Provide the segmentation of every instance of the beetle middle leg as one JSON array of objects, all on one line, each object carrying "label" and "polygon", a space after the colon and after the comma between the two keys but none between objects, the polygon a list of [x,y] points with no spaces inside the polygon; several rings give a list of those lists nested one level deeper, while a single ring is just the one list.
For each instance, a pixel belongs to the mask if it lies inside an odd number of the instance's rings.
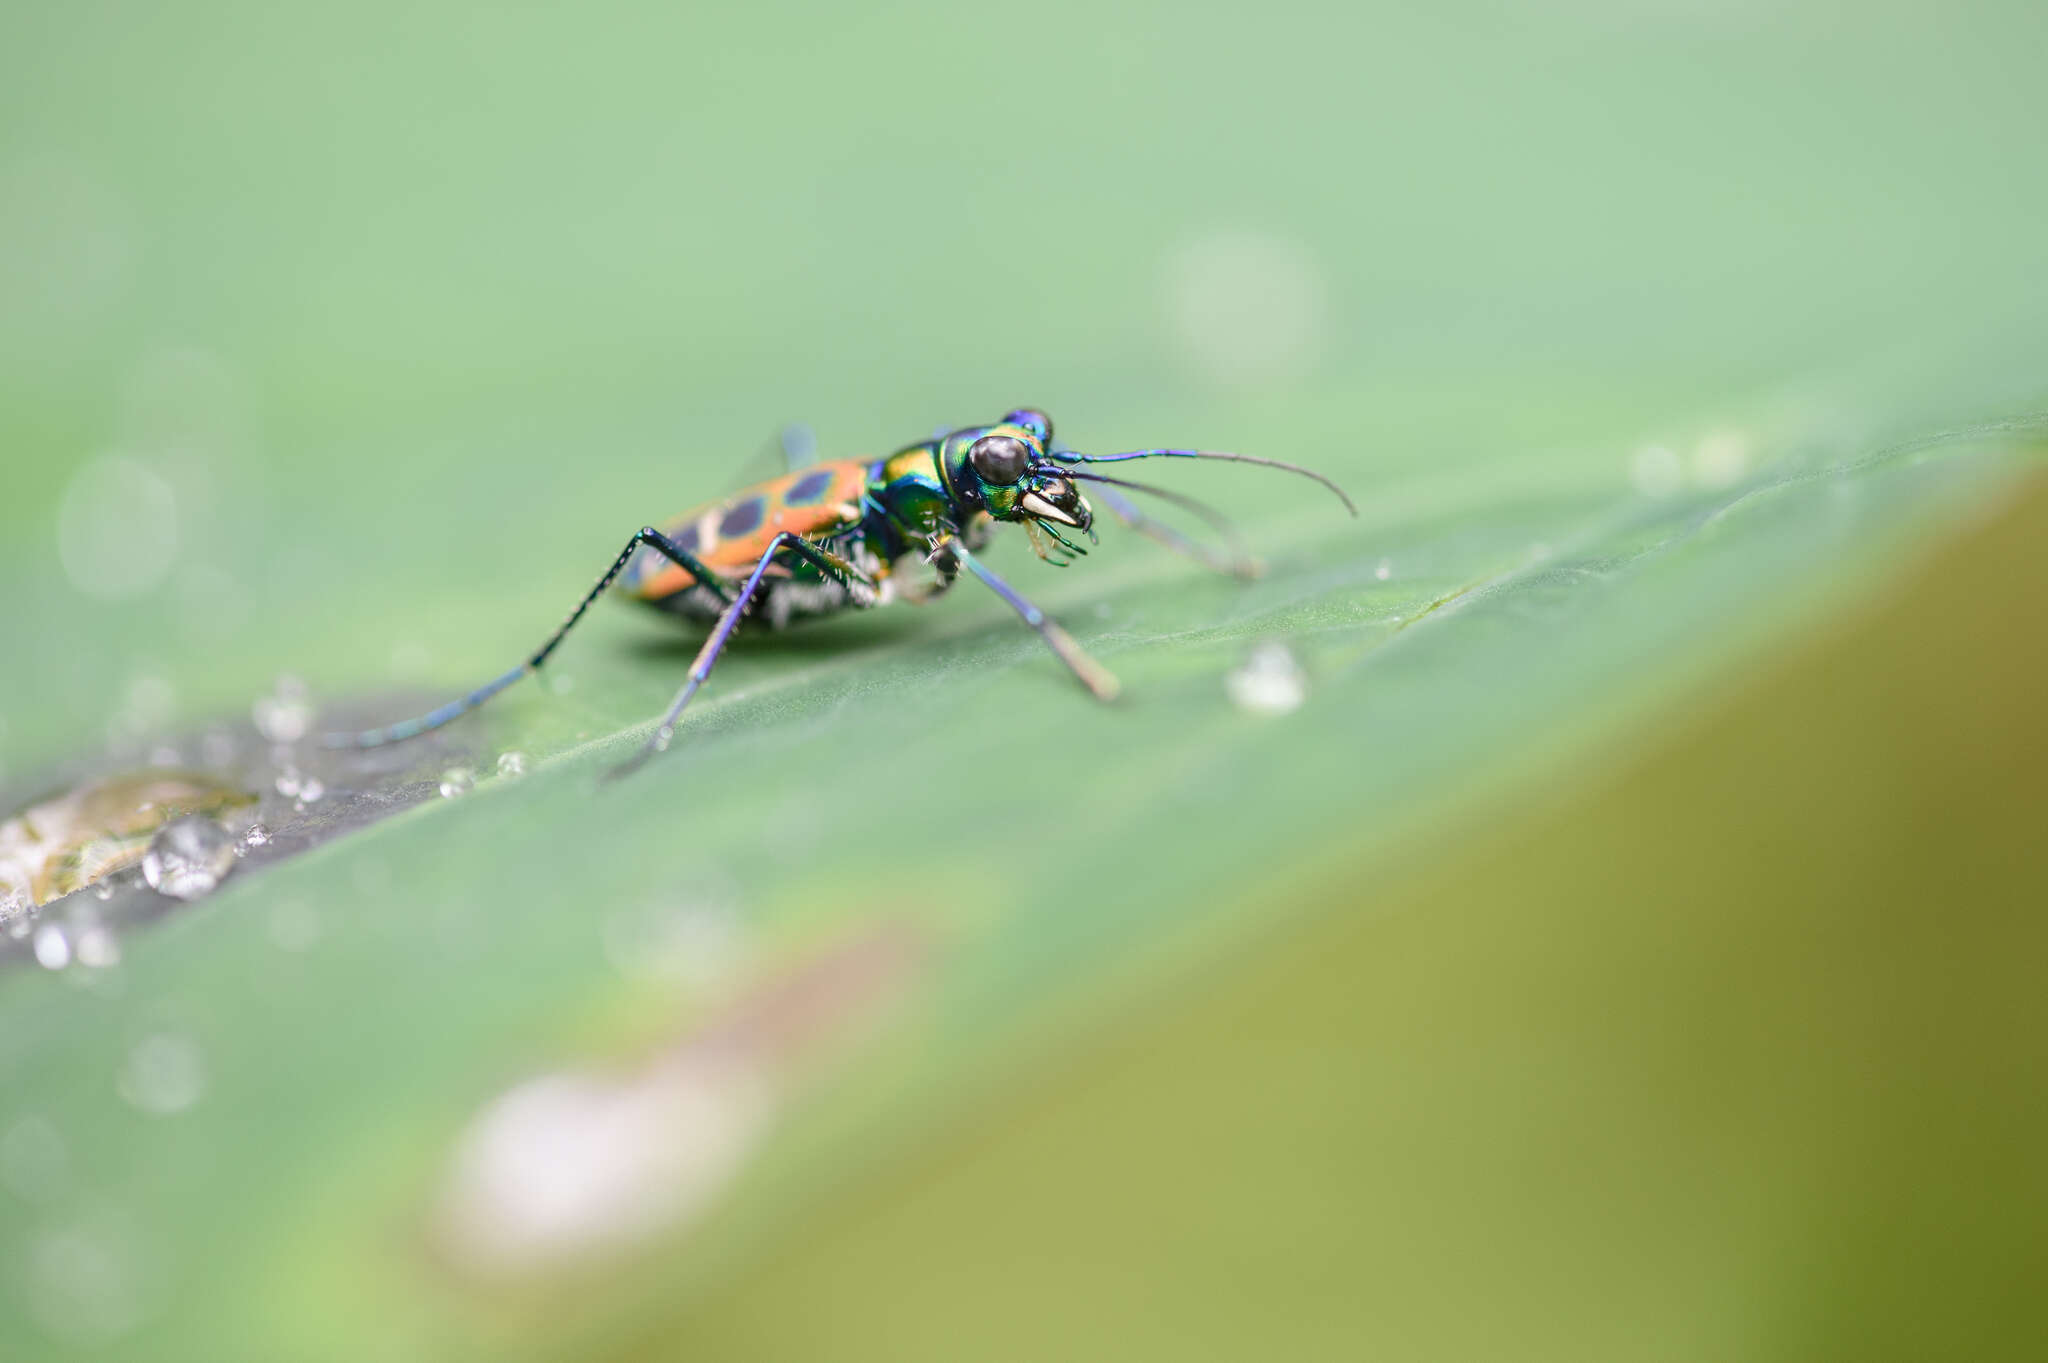
[{"label": "beetle middle leg", "polygon": [[689,675],[649,739],[634,756],[611,771],[608,780],[629,774],[671,744],[681,714],[710,673],[759,590],[771,564],[785,553],[803,559],[851,589],[864,588],[871,602],[879,584],[843,557],[788,531],[776,534],[735,596],[726,607],[693,662]]}]

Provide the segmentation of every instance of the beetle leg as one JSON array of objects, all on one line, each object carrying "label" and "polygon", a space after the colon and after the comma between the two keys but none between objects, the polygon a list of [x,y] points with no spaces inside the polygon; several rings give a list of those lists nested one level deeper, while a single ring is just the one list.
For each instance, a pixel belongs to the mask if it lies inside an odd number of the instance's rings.
[{"label": "beetle leg", "polygon": [[845,557],[823,546],[797,536],[785,535],[788,541],[783,547],[798,556],[806,559],[846,588],[854,605],[863,608],[874,605],[879,596],[880,583]]},{"label": "beetle leg", "polygon": [[1259,577],[1264,569],[1259,560],[1242,551],[1226,554],[1189,538],[1171,526],[1149,516],[1114,488],[1098,484],[1091,487],[1091,497],[1101,501],[1125,525],[1169,549],[1196,561],[1213,570],[1247,580]]},{"label": "beetle leg", "polygon": [[712,670],[760,588],[768,570],[782,552],[791,552],[836,576],[844,574],[850,586],[855,581],[874,589],[874,582],[845,559],[788,531],[775,535],[731,603],[725,608],[692,664],[689,675],[647,742],[632,758],[610,771],[607,780],[626,776],[671,744],[679,717]]},{"label": "beetle leg", "polygon": [[636,550],[646,545],[685,569],[723,601],[732,601],[731,589],[724,579],[656,528],[644,527],[629,540],[622,551],[549,638],[526,661],[459,699],[421,716],[375,730],[323,735],[322,745],[331,749],[368,749],[403,741],[438,728],[475,709],[518,680],[539,669],[596,600],[622,572]]},{"label": "beetle leg", "polygon": [[943,551],[1007,602],[1029,626],[1033,628],[1082,683],[1100,700],[1110,701],[1118,694],[1119,684],[1114,676],[1088,655],[1066,631],[987,567],[956,537],[944,537],[934,544],[934,552]]}]

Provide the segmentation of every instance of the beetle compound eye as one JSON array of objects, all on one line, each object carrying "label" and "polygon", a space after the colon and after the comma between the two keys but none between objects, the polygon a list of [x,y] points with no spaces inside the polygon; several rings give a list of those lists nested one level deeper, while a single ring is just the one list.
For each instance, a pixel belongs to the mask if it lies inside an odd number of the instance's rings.
[{"label": "beetle compound eye", "polygon": [[970,449],[969,458],[975,470],[984,480],[997,485],[1014,485],[1022,479],[1030,463],[1029,453],[1023,442],[1011,436],[991,435],[978,439]]}]

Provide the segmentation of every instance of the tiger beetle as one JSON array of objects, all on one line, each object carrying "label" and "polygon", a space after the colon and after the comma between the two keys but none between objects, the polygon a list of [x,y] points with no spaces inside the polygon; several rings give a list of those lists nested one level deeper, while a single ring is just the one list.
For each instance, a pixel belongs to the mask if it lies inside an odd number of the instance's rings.
[{"label": "tiger beetle", "polygon": [[[848,459],[814,463],[637,532],[548,640],[517,666],[454,702],[389,727],[324,737],[327,748],[366,749],[404,741],[446,725],[542,667],[596,599],[615,583],[634,600],[712,627],[680,689],[646,744],[613,775],[625,774],[670,745],[679,718],[750,610],[779,628],[794,618],[934,598],[967,572],[1000,596],[1099,700],[1114,699],[1119,683],[1057,624],[988,567],[979,556],[997,522],[1021,523],[1040,559],[1060,567],[1089,552],[1070,532],[1095,542],[1094,509],[1076,484],[1090,483],[1098,499],[1125,525],[1215,570],[1248,579],[1260,571],[1229,521],[1209,506],[1172,490],[1095,472],[1093,466],[1159,458],[1225,461],[1282,469],[1320,482],[1356,517],[1351,499],[1325,475],[1280,460],[1214,451],[1158,447],[1094,456],[1054,447],[1050,417],[1038,409],[1021,408],[994,423],[948,431],[879,459]],[[1145,514],[1125,493],[1151,495],[1200,517],[1226,537],[1228,552],[1196,541]],[[922,559],[936,577],[916,583],[904,569]]]}]

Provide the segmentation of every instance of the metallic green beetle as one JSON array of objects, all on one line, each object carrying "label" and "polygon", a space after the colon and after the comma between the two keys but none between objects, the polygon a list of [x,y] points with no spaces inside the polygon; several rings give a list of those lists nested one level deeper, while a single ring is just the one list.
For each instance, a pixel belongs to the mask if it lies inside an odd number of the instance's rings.
[{"label": "metallic green beetle", "polygon": [[[1119,684],[1071,636],[984,564],[977,555],[998,523],[1023,524],[1040,558],[1061,567],[1088,551],[1068,532],[1094,537],[1094,510],[1078,484],[1089,483],[1112,514],[1128,526],[1217,570],[1249,578],[1258,570],[1220,513],[1177,492],[1100,473],[1094,466],[1155,458],[1229,461],[1282,469],[1323,483],[1356,515],[1349,497],[1325,476],[1283,461],[1221,452],[1163,447],[1092,456],[1054,447],[1051,420],[1042,410],[1020,407],[993,424],[955,429],[879,458],[820,462],[637,532],[557,630],[521,664],[449,705],[385,728],[326,737],[329,748],[372,748],[405,740],[449,723],[542,666],[597,597],[614,584],[637,601],[713,626],[681,689],[640,752],[619,771],[628,771],[669,746],[681,713],[708,676],[743,616],[752,612],[779,626],[794,617],[929,598],[949,588],[964,570],[998,593],[1099,700],[1113,699]],[[1227,554],[1197,542],[1147,515],[1122,494],[1127,490],[1153,495],[1199,515],[1232,538]],[[912,586],[904,567],[928,563],[937,576]]]}]

